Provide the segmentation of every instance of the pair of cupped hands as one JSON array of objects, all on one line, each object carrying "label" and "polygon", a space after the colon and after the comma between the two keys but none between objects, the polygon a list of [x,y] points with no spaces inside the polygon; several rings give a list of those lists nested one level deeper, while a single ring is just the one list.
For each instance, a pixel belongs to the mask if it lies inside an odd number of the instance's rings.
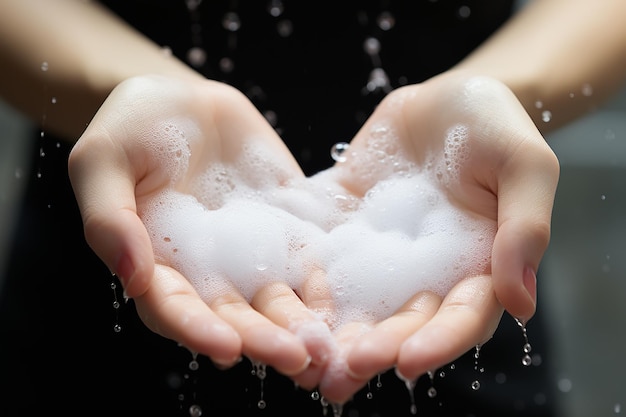
[{"label": "pair of cupped hands", "polygon": [[[289,167],[294,178],[305,176],[275,131],[241,92],[216,81],[193,79],[186,80],[148,75],[125,80],[112,91],[74,147],[69,157],[69,174],[84,223],[85,237],[92,249],[121,280],[126,295],[134,300],[140,318],[152,331],[176,341],[193,352],[208,356],[220,367],[229,368],[244,356],[274,368],[305,389],[317,389],[331,403],[345,403],[375,375],[393,368],[407,382],[451,362],[470,349],[491,339],[505,310],[524,323],[535,313],[537,268],[549,242],[551,216],[559,169],[559,162],[520,103],[506,86],[491,78],[451,71],[419,84],[402,87],[387,95],[349,145],[351,150],[362,148],[369,128],[382,119],[393,126],[398,148],[415,164],[426,164],[426,154],[443,147],[444,131],[459,123],[468,128],[469,155],[459,169],[459,180],[445,190],[448,198],[464,211],[495,221],[497,226],[489,267],[480,274],[463,278],[444,296],[426,290],[412,295],[398,311],[376,323],[347,323],[332,331],[332,338],[304,337],[296,330],[319,322],[319,311],[333,311],[333,296],[312,283],[297,292],[278,276],[249,299],[236,291],[220,294],[205,303],[191,283],[180,272],[156,259],[150,237],[137,211],[143,202],[166,189],[182,190],[209,163],[237,160],[237,151],[251,138]],[[162,157],[163,146],[154,135],[154,128],[164,120],[184,118],[201,128],[202,141],[188,145],[192,162],[172,180],[172,165]],[[351,195],[361,199],[377,179],[363,180],[358,161],[351,161],[352,169],[343,169],[336,184]],[[380,285],[394,285],[381,278]]]}]

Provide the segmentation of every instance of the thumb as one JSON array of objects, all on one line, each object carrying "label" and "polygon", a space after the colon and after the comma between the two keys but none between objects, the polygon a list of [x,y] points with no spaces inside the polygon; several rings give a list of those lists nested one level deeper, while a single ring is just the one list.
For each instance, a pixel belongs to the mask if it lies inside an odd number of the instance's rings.
[{"label": "thumb", "polygon": [[136,174],[123,149],[108,139],[106,135],[90,132],[89,128],[73,148],[68,161],[69,176],[82,217],[86,241],[96,254],[120,280],[128,297],[137,297],[146,292],[154,272],[154,258],[150,238],[141,220],[137,215],[135,193]]},{"label": "thumb", "polygon": [[541,141],[540,146],[545,146],[547,152],[529,152],[524,155],[532,155],[532,158],[523,157],[512,158],[499,175],[498,194],[498,230],[494,241],[492,255],[492,271],[495,292],[502,306],[513,316],[525,323],[534,315],[536,307],[536,274],[541,260],[550,240],[551,219],[555,193],[559,174],[558,161],[545,142]]}]

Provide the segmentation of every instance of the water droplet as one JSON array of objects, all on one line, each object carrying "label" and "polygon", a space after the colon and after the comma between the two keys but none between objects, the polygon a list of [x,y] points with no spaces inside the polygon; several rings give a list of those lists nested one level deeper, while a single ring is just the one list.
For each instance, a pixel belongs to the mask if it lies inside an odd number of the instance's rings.
[{"label": "water droplet", "polygon": [[198,405],[191,405],[189,408],[189,413],[190,417],[198,417],[202,416],[202,410],[200,406]]},{"label": "water droplet", "polygon": [[334,417],[341,417],[343,413],[343,405],[339,403],[333,403],[332,405],[333,413]]},{"label": "water droplet", "polygon": [[535,106],[538,110],[539,109],[543,108],[543,102],[539,100],[535,102]]},{"label": "water droplet", "polygon": [[390,12],[386,11],[384,11],[379,15],[377,19],[377,23],[380,29],[387,31],[391,29],[395,26],[395,18]]},{"label": "water droplet", "polygon": [[471,383],[471,389],[475,391],[479,389],[480,389],[480,382],[477,380],[476,380]]},{"label": "water droplet", "polygon": [[227,57],[223,57],[219,62],[219,66],[221,71],[225,73],[230,73],[233,71],[234,67],[234,63],[232,59]]},{"label": "water droplet", "polygon": [[202,1],[203,0],[185,0],[186,5],[189,11],[195,11]]},{"label": "water droplet", "polygon": [[346,159],[345,153],[348,149],[349,147],[349,143],[345,142],[340,142],[335,144],[334,144],[332,148],[331,149],[331,155],[332,159],[338,162],[345,162],[347,158]]},{"label": "water droplet", "polygon": [[199,67],[203,65],[206,61],[207,57],[206,51],[202,48],[198,47],[193,47],[187,51],[187,60],[191,65],[195,67]]},{"label": "water droplet", "polygon": [[283,19],[277,23],[277,31],[280,36],[284,38],[289,37],[293,32],[293,24],[290,20],[286,19]]},{"label": "water droplet", "polygon": [[589,97],[590,96],[593,94],[593,87],[589,84],[584,84],[581,89],[583,96]]},{"label": "water droplet", "polygon": [[572,389],[573,385],[571,380],[567,378],[561,378],[558,382],[557,384],[558,388],[561,392],[566,393],[570,392]]},{"label": "water droplet", "polygon": [[372,37],[368,37],[365,41],[363,46],[364,50],[369,56],[376,55],[380,52],[381,44],[380,46],[380,41],[376,38]]},{"label": "water droplet", "polygon": [[197,360],[192,360],[191,362],[190,360],[189,366],[188,364],[189,369],[194,371],[198,369],[199,369],[199,364]]},{"label": "water droplet", "polygon": [[530,355],[524,355],[522,358],[522,364],[525,366],[530,366],[532,363],[532,357],[531,359]]},{"label": "water droplet", "polygon": [[114,324],[113,329],[115,333],[117,333],[121,332],[121,326],[118,324]]},{"label": "water droplet", "polygon": [[436,388],[432,387],[430,387],[427,392],[427,395],[431,398],[433,398],[437,396],[437,392]]},{"label": "water droplet", "polygon": [[114,309],[118,309],[120,306],[120,304],[116,299],[113,303],[113,307]]},{"label": "water droplet", "polygon": [[461,6],[458,10],[457,14],[460,19],[467,19],[471,15],[471,11],[470,7],[466,6]]},{"label": "water droplet", "polygon": [[379,89],[381,89],[386,92],[391,91],[390,82],[386,72],[381,68],[374,68],[371,72],[366,87],[366,91],[373,92]]},{"label": "water droplet", "polygon": [[614,405],[614,413],[617,414],[621,413],[621,405],[622,404],[618,403]]},{"label": "water droplet", "polygon": [[280,16],[284,11],[284,6],[282,0],[271,0],[268,6],[268,11],[271,16],[276,17]]},{"label": "water droplet", "polygon": [[54,104],[58,103],[57,102],[57,98],[56,97],[52,97],[51,99],[51,103]]},{"label": "water droplet", "polygon": [[542,112],[542,121],[548,123],[546,122],[550,122],[552,118],[552,113],[549,111],[547,110]]},{"label": "water droplet", "polygon": [[231,32],[235,32],[239,30],[241,26],[241,22],[239,17],[237,13],[231,12],[229,12],[224,15],[223,21],[222,19],[222,24],[225,29]]},{"label": "water droplet", "polygon": [[311,394],[311,399],[315,400],[316,401],[320,399],[320,395],[318,391],[313,391]]},{"label": "water droplet", "polygon": [[600,198],[601,198],[602,201],[605,201],[606,199],[606,195],[602,194]]},{"label": "water droplet", "polygon": [[262,399],[257,402],[257,407],[260,409],[265,409],[267,404],[266,404],[265,400]]},{"label": "water droplet", "polygon": [[49,65],[47,61],[43,61],[45,62],[42,62],[41,66],[41,70],[44,72],[48,71],[49,67]]},{"label": "water droplet", "polygon": [[525,343],[523,347],[523,351],[526,353],[530,353],[532,351],[532,347],[529,343]]}]

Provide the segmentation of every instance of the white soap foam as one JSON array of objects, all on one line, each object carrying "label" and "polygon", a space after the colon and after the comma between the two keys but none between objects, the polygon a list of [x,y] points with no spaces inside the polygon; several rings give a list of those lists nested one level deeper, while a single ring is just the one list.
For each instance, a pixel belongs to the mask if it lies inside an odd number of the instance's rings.
[{"label": "white soap foam", "polygon": [[157,259],[181,272],[194,286],[207,303],[234,286],[249,301],[263,285],[276,280],[286,282],[298,292],[313,271],[322,270],[326,273],[328,287],[336,305],[332,320],[337,325],[354,321],[376,322],[390,316],[416,293],[428,290],[444,296],[460,279],[488,271],[496,224],[494,220],[476,217],[451,203],[445,190],[450,181],[457,181],[459,171],[469,152],[467,126],[454,126],[448,131],[443,152],[430,156],[423,169],[402,158],[395,142],[395,132],[384,124],[372,127],[368,145],[358,153],[348,153],[347,158],[358,158],[367,181],[375,183],[362,199],[349,195],[336,181],[343,173],[341,164],[309,178],[289,177],[289,169],[280,167],[270,156],[252,146],[245,148],[240,161],[229,164],[212,164],[199,176],[190,193],[167,189],[140,205],[139,213],[150,234]]}]

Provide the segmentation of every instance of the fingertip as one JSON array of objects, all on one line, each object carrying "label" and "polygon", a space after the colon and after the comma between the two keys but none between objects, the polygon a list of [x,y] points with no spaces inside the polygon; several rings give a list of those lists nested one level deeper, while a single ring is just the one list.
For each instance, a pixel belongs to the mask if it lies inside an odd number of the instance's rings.
[{"label": "fingertip", "polygon": [[346,373],[356,380],[361,380],[368,379],[377,373],[384,367],[383,360],[378,361],[375,359],[380,359],[380,345],[369,338],[365,337],[353,346],[346,359]]},{"label": "fingertip", "polygon": [[537,279],[533,267],[528,266],[523,268],[522,273],[520,278],[510,281],[509,286],[499,285],[495,285],[497,298],[507,312],[512,316],[525,323],[531,319],[534,315],[536,310],[537,296]]}]

